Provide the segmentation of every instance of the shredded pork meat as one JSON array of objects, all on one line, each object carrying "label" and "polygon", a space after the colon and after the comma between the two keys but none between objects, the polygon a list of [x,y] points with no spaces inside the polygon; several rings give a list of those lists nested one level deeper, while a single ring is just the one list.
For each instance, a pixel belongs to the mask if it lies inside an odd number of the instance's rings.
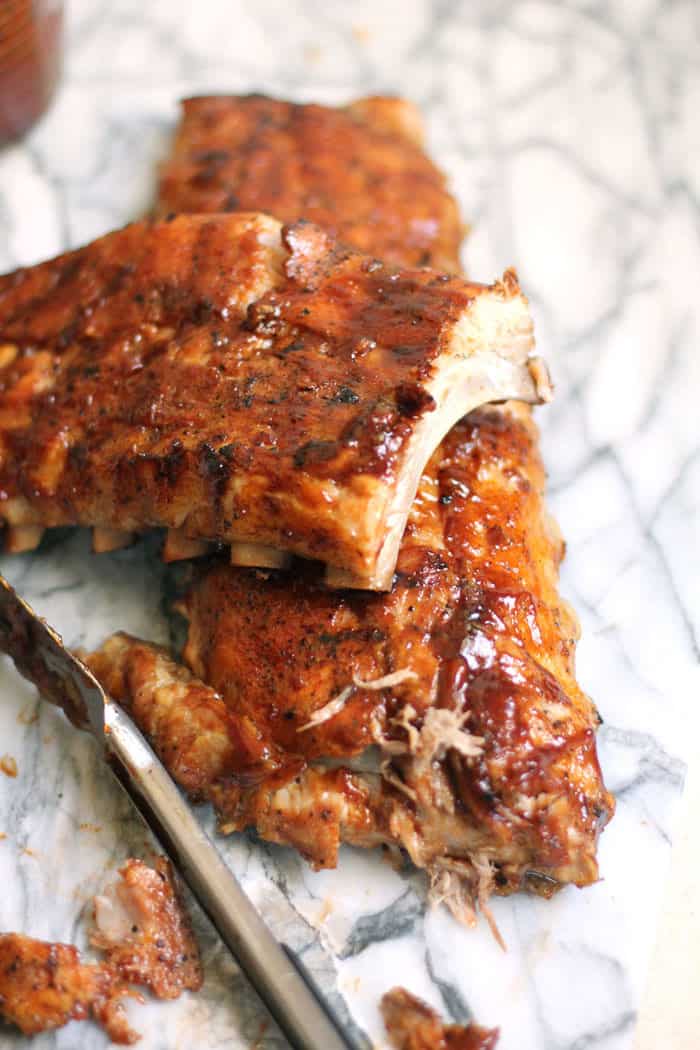
[{"label": "shredded pork meat", "polygon": [[27,1036],[63,1026],[72,1020],[84,1020],[91,1016],[101,1024],[115,1043],[134,1043],[138,1037],[127,1022],[119,1001],[127,993],[114,970],[101,964],[83,964],[77,949],[70,945],[44,942],[15,933],[0,934],[0,1015],[8,1022],[15,1025]]},{"label": "shredded pork meat", "polygon": [[202,974],[197,943],[169,862],[160,857],[153,869],[139,860],[129,859],[120,870],[118,880],[104,893],[95,898],[95,928],[91,936],[91,943],[103,952],[107,965],[115,969],[125,982],[147,987],[158,999],[175,999],[186,989],[197,990],[202,984]]}]

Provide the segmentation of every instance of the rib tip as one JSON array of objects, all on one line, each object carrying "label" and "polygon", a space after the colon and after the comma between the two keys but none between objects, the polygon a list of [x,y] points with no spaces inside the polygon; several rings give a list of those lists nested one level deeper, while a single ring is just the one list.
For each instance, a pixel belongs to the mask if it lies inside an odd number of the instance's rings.
[{"label": "rib tip", "polygon": [[134,541],[134,534],[130,532],[104,527],[95,526],[92,531],[92,546],[93,552],[98,554],[118,550],[128,546]]},{"label": "rib tip", "polygon": [[4,549],[6,553],[17,554],[31,551],[37,548],[46,530],[42,525],[11,525],[7,527],[4,539]]},{"label": "rib tip", "polygon": [[230,564],[242,567],[276,569],[286,569],[290,564],[292,559],[289,553],[277,548],[263,544],[244,542],[233,542],[230,547]]},{"label": "rib tip", "polygon": [[393,572],[389,575],[383,572],[368,576],[360,576],[349,571],[332,565],[326,565],[324,575],[324,582],[327,588],[335,590],[346,589],[379,592],[386,592],[391,590],[393,579]]},{"label": "rib tip", "polygon": [[162,553],[162,560],[166,563],[200,557],[210,552],[213,548],[213,544],[205,540],[195,539],[186,536],[182,528],[171,528],[167,531]]}]

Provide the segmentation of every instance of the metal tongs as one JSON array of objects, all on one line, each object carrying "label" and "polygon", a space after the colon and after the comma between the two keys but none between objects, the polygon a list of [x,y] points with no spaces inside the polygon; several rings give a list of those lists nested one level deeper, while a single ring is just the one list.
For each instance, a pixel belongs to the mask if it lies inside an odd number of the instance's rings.
[{"label": "metal tongs", "polygon": [[320,993],[307,970],[288,946],[278,943],[200,825],[152,748],[126,713],[107,696],[90,670],[65,648],[59,635],[32,611],[0,575],[0,650],[10,655],[20,673],[36,685],[43,697],[61,708],[76,727],[91,731],[112,771],[175,866],[294,1050],[357,1050],[357,1044],[343,1030],[341,1023]]}]

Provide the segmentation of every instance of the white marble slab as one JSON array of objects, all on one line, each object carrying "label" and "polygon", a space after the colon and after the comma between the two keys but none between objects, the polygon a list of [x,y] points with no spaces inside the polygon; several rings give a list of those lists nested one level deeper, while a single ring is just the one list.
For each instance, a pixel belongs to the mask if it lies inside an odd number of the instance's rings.
[{"label": "white marble slab", "polygon": [[[558,400],[540,414],[552,505],[570,545],[561,586],[582,617],[579,676],[606,718],[599,745],[608,782],[618,797],[618,813],[601,840],[602,882],[586,891],[566,890],[551,902],[522,898],[496,901],[494,911],[510,949],[504,956],[485,930],[461,930],[442,910],[426,912],[421,878],[392,870],[376,856],[345,849],[338,871],[313,874],[292,853],[237,836],[222,847],[274,928],[298,947],[330,988],[334,979],[354,1020],[379,1047],[384,1044],[377,999],[393,982],[402,982],[457,1019],[469,1014],[502,1028],[501,1050],[627,1050],[631,1047],[668,860],[671,820],[695,723],[700,592],[698,585],[698,441],[700,216],[699,122],[700,48],[697,12],[692,2],[507,3],[379,0],[343,3],[206,0],[72,0],[66,77],[53,110],[25,143],[0,153],[0,268],[9,269],[82,242],[141,213],[151,198],[155,160],[163,153],[179,96],[205,90],[254,91],[332,102],[382,90],[406,93],[426,110],[433,152],[448,172],[473,231],[464,251],[469,271],[487,280],[513,262],[534,305],[540,349],[553,365]],[[96,760],[92,744],[37,704],[33,692],[6,665],[1,666],[0,751],[18,759],[19,777],[0,782],[0,928],[83,944],[85,903],[124,856],[150,848],[145,833]],[[94,642],[119,627],[162,641],[169,635],[163,611],[164,570],[153,560],[153,545],[91,558],[85,535],[57,533],[36,554],[0,560],[1,569],[72,644]],[[202,995],[132,1011],[147,1048],[281,1047],[234,967],[201,923],[208,978]],[[94,1026],[73,1026],[35,1041],[37,1048],[104,1048],[106,1039]],[[2,1028],[0,1048],[20,1048],[26,1041]]]}]

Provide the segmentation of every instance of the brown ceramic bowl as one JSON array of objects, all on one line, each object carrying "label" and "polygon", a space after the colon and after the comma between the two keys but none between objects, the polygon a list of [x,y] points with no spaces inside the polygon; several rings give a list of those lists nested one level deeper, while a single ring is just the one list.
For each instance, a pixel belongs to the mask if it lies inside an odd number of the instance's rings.
[{"label": "brown ceramic bowl", "polygon": [[0,144],[16,139],[26,132],[44,112],[52,97],[59,76],[62,38],[63,4],[60,0],[2,0],[0,7]]}]

